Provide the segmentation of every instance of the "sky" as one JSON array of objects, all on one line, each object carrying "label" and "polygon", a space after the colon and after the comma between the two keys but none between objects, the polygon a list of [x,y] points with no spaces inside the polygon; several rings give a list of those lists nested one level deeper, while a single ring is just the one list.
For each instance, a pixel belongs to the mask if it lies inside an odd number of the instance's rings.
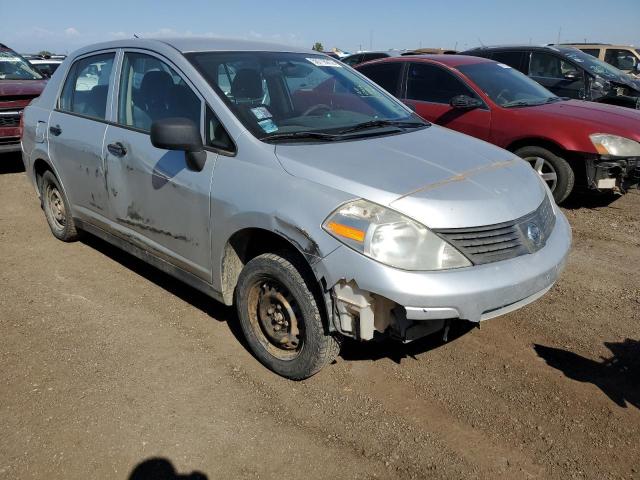
[{"label": "sky", "polygon": [[58,2],[34,0],[0,0],[0,42],[22,53],[30,53],[46,50],[58,53],[68,53],[82,46],[106,40],[131,37],[134,33],[141,37],[207,36],[262,40],[310,48],[316,42],[321,42],[326,50],[336,47],[346,51],[401,49],[424,47],[454,48],[461,50],[484,44],[524,43],[542,44],[560,41],[601,42],[640,45],[640,0],[460,0],[447,2],[424,0],[369,1],[243,0],[210,1],[198,0],[107,0],[62,0]]}]

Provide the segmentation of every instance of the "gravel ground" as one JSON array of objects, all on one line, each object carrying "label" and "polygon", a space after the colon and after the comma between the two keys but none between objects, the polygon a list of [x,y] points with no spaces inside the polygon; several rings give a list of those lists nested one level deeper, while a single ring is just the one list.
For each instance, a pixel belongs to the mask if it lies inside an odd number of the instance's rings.
[{"label": "gravel ground", "polygon": [[[306,382],[289,382],[267,371],[247,352],[239,336],[236,313],[93,237],[70,245],[53,239],[17,156],[0,156],[0,478],[121,479],[179,478],[208,479],[248,478],[367,479],[477,478],[640,479],[640,194],[636,190],[608,205],[599,199],[581,198],[565,209],[574,231],[574,245],[568,266],[558,284],[540,302],[489,322],[444,344],[432,337],[407,346],[347,344],[337,362]],[[165,471],[165,476],[149,474],[154,468]]]}]

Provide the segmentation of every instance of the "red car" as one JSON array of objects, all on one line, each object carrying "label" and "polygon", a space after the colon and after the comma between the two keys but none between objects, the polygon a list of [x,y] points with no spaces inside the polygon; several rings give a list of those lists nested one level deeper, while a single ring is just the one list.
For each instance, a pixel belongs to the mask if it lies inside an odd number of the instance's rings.
[{"label": "red car", "polygon": [[0,43],[0,153],[15,151],[20,151],[20,120],[23,108],[36,97],[40,95],[46,83],[43,75],[32,66],[22,57],[4,45]]},{"label": "red car", "polygon": [[604,104],[567,99],[558,97],[525,75],[510,67],[484,58],[456,55],[435,55],[383,59],[359,65],[357,69],[415,110],[422,118],[437,124],[484,140],[511,151],[530,162],[548,184],[558,204],[566,199],[573,189],[575,183],[583,184],[592,189],[623,192],[640,181],[640,111]]}]

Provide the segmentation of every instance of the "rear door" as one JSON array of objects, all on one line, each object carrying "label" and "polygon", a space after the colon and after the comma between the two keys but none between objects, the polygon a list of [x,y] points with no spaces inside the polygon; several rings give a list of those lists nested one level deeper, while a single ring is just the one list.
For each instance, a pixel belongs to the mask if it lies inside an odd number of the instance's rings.
[{"label": "rear door", "polygon": [[82,219],[97,222],[103,222],[108,214],[105,178],[105,166],[103,162],[103,141],[107,125],[106,120],[110,114],[110,97],[112,93],[109,86],[113,85],[115,50],[87,55],[75,61],[68,72],[56,107],[49,117],[48,136],[49,152],[63,184],[75,215]]},{"label": "rear door", "polygon": [[207,122],[205,145],[210,144],[210,134],[220,131],[215,116],[207,108],[202,98],[182,73],[165,58],[147,52],[131,50],[124,52],[118,80],[117,110],[114,114],[114,123],[108,126],[105,137],[105,151],[107,170],[108,196],[115,228],[131,242],[151,251],[157,256],[206,281],[211,282],[210,243],[210,214],[209,203],[212,174],[218,153],[212,150],[207,151],[207,159],[203,171],[192,171],[187,166],[184,152],[159,149],[151,144],[149,132],[153,122],[164,118],[181,117],[190,119],[204,131]]},{"label": "rear door", "polygon": [[533,79],[551,91],[558,96],[584,100],[586,92],[585,85],[586,80],[584,70],[576,65],[553,53],[547,52],[533,51],[530,58],[528,75]]},{"label": "rear door", "polygon": [[484,140],[489,141],[491,130],[491,113],[487,106],[471,109],[457,109],[450,106],[450,102],[453,97],[460,95],[465,95],[482,101],[478,95],[460,78],[445,68],[429,63],[416,63],[410,63],[406,71],[406,90],[403,101],[414,109],[422,118],[437,124]]}]

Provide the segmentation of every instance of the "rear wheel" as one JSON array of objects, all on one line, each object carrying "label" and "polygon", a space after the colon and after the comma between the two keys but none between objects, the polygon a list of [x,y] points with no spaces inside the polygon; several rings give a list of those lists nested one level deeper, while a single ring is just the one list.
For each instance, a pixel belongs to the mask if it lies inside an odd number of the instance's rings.
[{"label": "rear wheel", "polygon": [[310,377],[336,358],[339,352],[339,344],[336,338],[325,333],[317,300],[312,292],[312,280],[296,259],[286,253],[276,254],[269,253],[258,256],[247,263],[240,275],[236,289],[236,304],[241,327],[248,343],[255,356],[268,368],[287,378],[298,380]]},{"label": "rear wheel", "polygon": [[573,170],[567,161],[547,149],[540,147],[531,146],[518,149],[515,154],[527,161],[548,185],[554,197],[555,201],[559,204],[567,198],[573,189],[575,181],[575,175]]},{"label": "rear wheel", "polygon": [[67,198],[56,177],[51,171],[47,170],[43,174],[41,182],[41,188],[42,204],[45,215],[51,231],[55,237],[62,241],[69,242],[77,240],[78,234],[75,224],[72,217]]}]

